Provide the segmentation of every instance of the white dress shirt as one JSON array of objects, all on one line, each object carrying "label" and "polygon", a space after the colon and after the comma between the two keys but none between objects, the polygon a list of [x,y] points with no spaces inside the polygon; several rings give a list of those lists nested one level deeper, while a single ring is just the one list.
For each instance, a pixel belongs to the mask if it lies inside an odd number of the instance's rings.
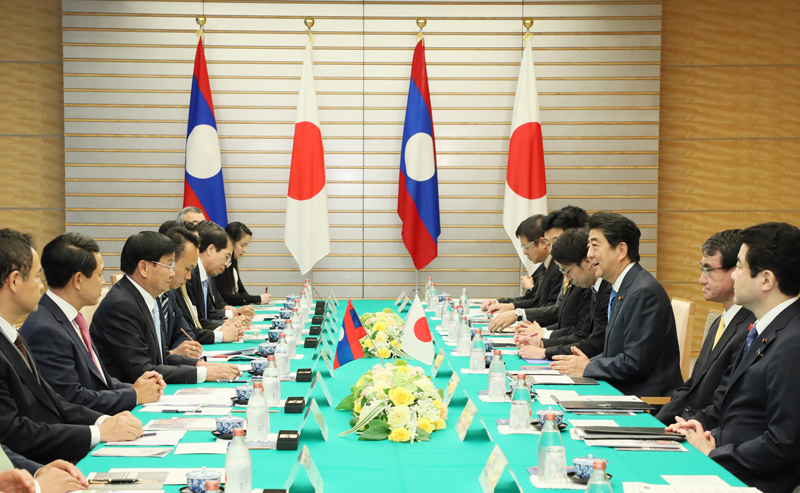
[{"label": "white dress shirt", "polygon": [[715,336],[719,339],[731,322],[741,308],[742,306],[734,304],[730,309],[723,311],[722,318],[724,326],[720,332],[721,333]]},{"label": "white dress shirt", "polygon": [[[83,340],[79,327],[75,319],[79,312],[69,303],[50,290],[49,289],[46,293],[56,304],[62,311],[68,319],[81,340]],[[101,369],[99,361],[95,353],[92,348],[87,348],[93,361],[100,372],[101,377],[107,385],[106,379]]]},{"label": "white dress shirt", "polygon": [[615,292],[619,293],[622,282],[627,274],[631,269],[637,262],[631,262],[620,274],[617,278],[613,284],[612,288]]},{"label": "white dress shirt", "polygon": [[756,330],[760,336],[763,332],[776,317],[783,311],[798,300],[799,298],[793,297],[781,303],[769,311],[762,317],[755,322]]},{"label": "white dress shirt", "polygon": [[[198,258],[198,267],[200,275],[201,284],[207,281],[209,277],[205,269],[201,259]],[[223,335],[219,327],[214,330],[215,343],[223,343]],[[232,310],[225,310],[225,318],[230,320],[233,316]],[[208,297],[206,296],[204,300],[204,304],[208,305]],[[206,306],[207,312],[211,307]],[[213,291],[210,296],[213,300]],[[210,290],[210,283],[207,284]]]},{"label": "white dress shirt", "polygon": [[[13,344],[16,340],[18,333],[13,324],[0,317],[0,327],[4,336]],[[110,416],[106,415],[103,415],[96,420],[95,425],[88,426],[91,436],[91,448],[93,448],[100,443],[100,431],[98,426],[103,423],[104,420]]]}]

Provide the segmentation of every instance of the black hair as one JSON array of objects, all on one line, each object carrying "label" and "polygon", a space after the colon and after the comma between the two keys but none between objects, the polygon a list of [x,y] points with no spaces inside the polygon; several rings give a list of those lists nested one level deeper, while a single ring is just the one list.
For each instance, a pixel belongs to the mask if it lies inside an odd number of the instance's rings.
[{"label": "black hair", "polygon": [[716,233],[707,239],[700,249],[703,255],[709,257],[714,256],[718,251],[721,255],[721,267],[726,270],[733,268],[736,264],[739,251],[742,244],[741,233],[741,229],[732,229]]},{"label": "black hair", "polygon": [[176,247],[176,260],[183,253],[186,243],[190,243],[199,248],[199,240],[193,233],[186,228],[179,226],[175,226],[170,229],[165,234],[172,240]]},{"label": "black hair", "polygon": [[162,234],[168,235],[175,228],[183,228],[193,233],[197,230],[195,224],[188,221],[182,220],[178,220],[168,220],[162,223],[159,228],[158,232]]},{"label": "black hair", "polygon": [[232,239],[222,227],[215,223],[210,221],[202,221],[196,224],[196,229],[200,237],[200,242],[199,249],[200,253],[204,253],[210,245],[214,245],[217,250],[222,250],[227,248],[229,242],[233,243]]},{"label": "black hair", "polygon": [[800,292],[800,261],[797,256],[796,250],[800,244],[800,228],[786,223],[772,222],[752,226],[741,231],[741,240],[748,248],[746,259],[752,277],[756,277],[760,272],[768,270],[774,274],[777,281],[780,292],[788,296],[797,296]]},{"label": "black hair", "polygon": [[515,234],[518,238],[524,235],[529,242],[534,242],[539,240],[543,235],[543,230],[541,226],[542,220],[545,216],[541,214],[537,214],[529,217],[520,223],[517,228]]},{"label": "black hair", "polygon": [[610,245],[614,248],[621,243],[627,244],[627,258],[634,263],[640,261],[639,248],[639,241],[641,234],[640,230],[636,224],[630,219],[618,213],[607,211],[601,211],[594,214],[589,220],[588,225],[589,229],[599,229],[603,234]]},{"label": "black hair", "polygon": [[33,258],[32,250],[35,246],[31,235],[22,233],[13,229],[6,228],[0,230],[0,289],[4,286],[9,275],[15,271],[19,271],[24,281],[27,281],[32,266]]},{"label": "black hair", "polygon": [[569,229],[583,227],[588,223],[589,216],[582,208],[569,205],[561,209],[552,212],[542,219],[541,227],[544,232],[554,228],[558,228],[565,231]]},{"label": "black hair", "polygon": [[230,222],[224,229],[234,242],[238,242],[246,235],[252,236],[252,231],[244,224],[240,222]]},{"label": "black hair", "polygon": [[79,272],[88,278],[92,277],[98,265],[95,255],[100,253],[100,248],[93,238],[79,233],[69,232],[58,236],[46,245],[42,252],[41,263],[49,286],[53,288],[62,288],[66,286],[74,275]]},{"label": "black hair", "polygon": [[121,252],[120,263],[120,267],[123,272],[128,275],[132,275],[136,270],[140,261],[159,262],[163,256],[176,253],[177,247],[170,238],[163,234],[151,231],[143,231],[129,237],[126,241]]},{"label": "black hair", "polygon": [[553,244],[550,252],[554,260],[563,265],[580,264],[587,256],[589,237],[589,229],[585,228],[577,228],[567,229]]}]

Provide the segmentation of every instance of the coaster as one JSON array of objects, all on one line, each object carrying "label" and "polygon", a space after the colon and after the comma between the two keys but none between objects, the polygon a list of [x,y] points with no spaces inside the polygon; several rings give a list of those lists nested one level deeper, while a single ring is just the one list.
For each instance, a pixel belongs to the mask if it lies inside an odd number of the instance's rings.
[{"label": "coaster", "polygon": [[[531,423],[533,428],[539,431],[541,431],[543,426],[539,424],[538,421],[534,421]],[[564,430],[568,428],[568,424],[565,422],[563,422],[559,425],[558,426],[559,430]]]},{"label": "coaster", "polygon": [[251,370],[244,370],[254,376],[261,376],[263,375],[263,371],[258,371],[250,369]]},{"label": "coaster", "polygon": [[235,397],[231,397],[231,399],[234,405],[245,406],[248,404],[249,400],[239,400],[239,399]]},{"label": "coaster", "polygon": [[233,436],[232,434],[223,434],[216,430],[214,430],[211,432],[216,438],[226,440],[230,440],[234,437]]},{"label": "coaster", "polygon": [[[567,475],[568,479],[576,483],[581,484],[588,484],[588,479],[583,479],[579,477],[573,472],[568,472]],[[612,476],[611,474],[606,473],[606,480],[610,480]]]}]

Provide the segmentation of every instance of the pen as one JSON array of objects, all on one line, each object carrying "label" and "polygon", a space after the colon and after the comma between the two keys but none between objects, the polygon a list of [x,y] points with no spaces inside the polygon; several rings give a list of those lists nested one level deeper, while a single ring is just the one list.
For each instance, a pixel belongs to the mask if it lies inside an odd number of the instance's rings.
[{"label": "pen", "polygon": [[141,436],[142,437],[155,436],[158,434],[155,432],[144,432]]},{"label": "pen", "polygon": [[164,413],[183,413],[187,411],[179,410],[162,410],[159,412]]},{"label": "pen", "polygon": [[248,381],[244,380],[236,380],[226,379],[222,379],[220,380],[216,380],[217,383],[248,383]]},{"label": "pen", "polygon": [[90,481],[90,484],[130,484],[139,483],[139,479],[125,478],[123,479],[108,479],[94,480]]}]

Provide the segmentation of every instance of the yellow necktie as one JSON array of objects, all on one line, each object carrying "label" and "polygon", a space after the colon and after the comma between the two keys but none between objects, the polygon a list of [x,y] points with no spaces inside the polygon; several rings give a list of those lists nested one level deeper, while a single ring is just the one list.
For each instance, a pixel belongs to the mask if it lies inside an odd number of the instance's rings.
[{"label": "yellow necktie", "polygon": [[192,315],[192,319],[194,322],[195,328],[200,328],[201,326],[199,320],[191,302],[189,298],[187,290],[184,284],[180,289],[188,308]]},{"label": "yellow necktie", "polygon": [[562,287],[562,294],[565,294],[567,290],[569,283],[569,282],[565,275],[564,277]]},{"label": "yellow necktie", "polygon": [[720,320],[715,337],[714,343],[712,347],[712,351],[713,350],[720,339],[725,327],[725,325],[723,317],[721,315]]}]

